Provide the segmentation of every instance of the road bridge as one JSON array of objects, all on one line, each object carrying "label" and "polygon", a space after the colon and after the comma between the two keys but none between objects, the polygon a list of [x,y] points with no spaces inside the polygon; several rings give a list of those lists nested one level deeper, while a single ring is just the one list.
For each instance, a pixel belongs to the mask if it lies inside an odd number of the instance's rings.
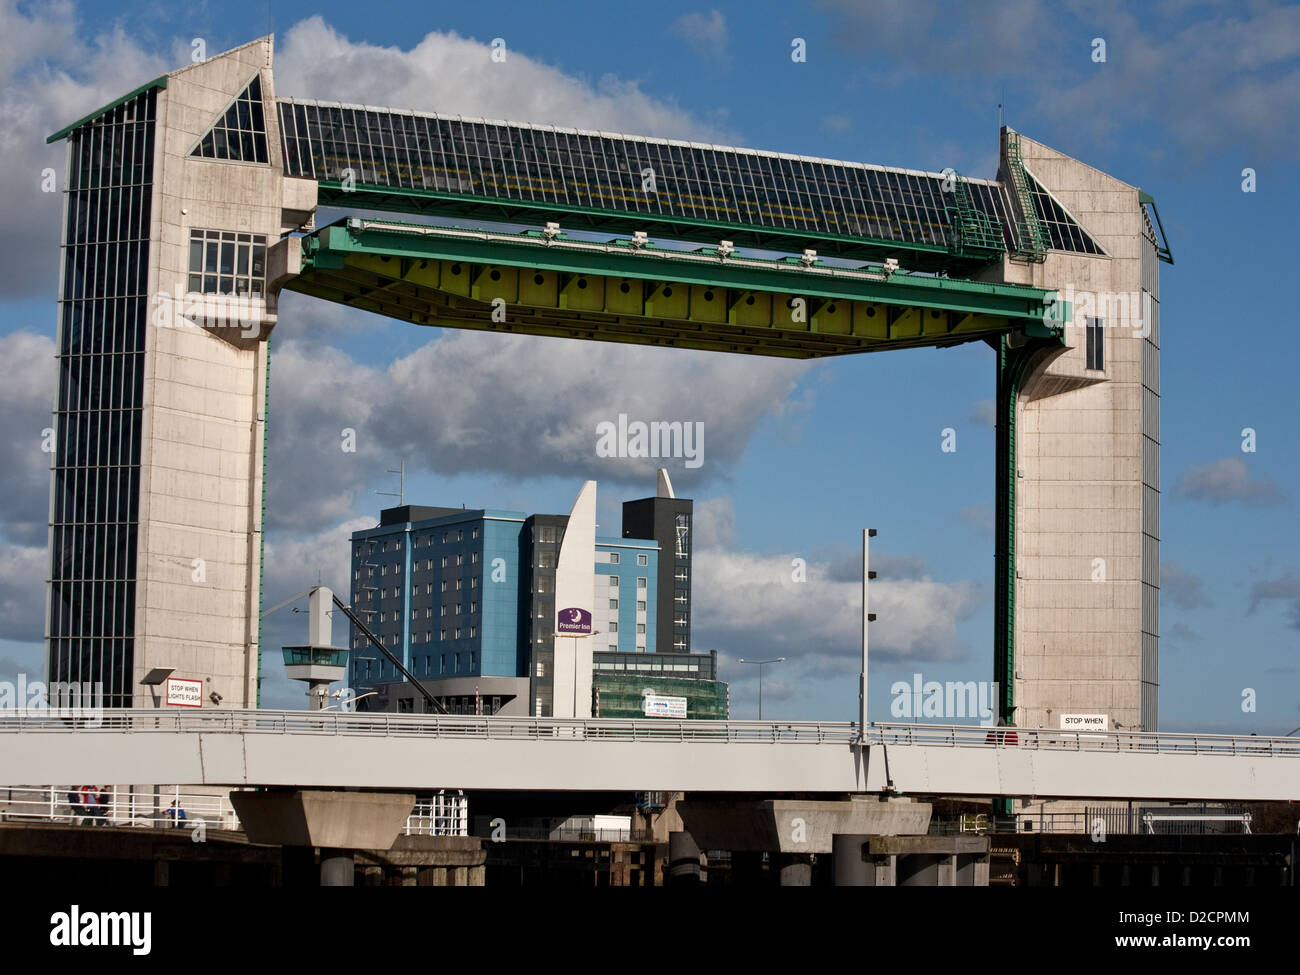
[{"label": "road bridge", "polygon": [[53,718],[48,712],[10,713],[0,717],[0,786],[60,781],[141,781],[229,787],[264,786],[408,790],[663,791],[780,794],[800,793],[1007,796],[1015,797],[1246,800],[1300,800],[1300,743],[1297,739],[1137,732],[1079,733],[1048,730],[873,723],[864,755],[855,725],[841,722],[694,721],[521,718],[224,710],[192,714],[143,709],[118,709],[92,717]]}]

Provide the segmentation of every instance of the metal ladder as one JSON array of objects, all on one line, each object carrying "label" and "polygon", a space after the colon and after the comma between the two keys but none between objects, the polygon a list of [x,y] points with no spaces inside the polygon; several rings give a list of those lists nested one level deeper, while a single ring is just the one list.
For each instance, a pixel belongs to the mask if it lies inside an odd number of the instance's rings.
[{"label": "metal ladder", "polygon": [[1050,243],[1046,229],[1037,214],[1022,157],[1018,134],[1011,134],[1008,138],[1006,155],[1009,172],[1021,213],[1021,218],[1016,225],[1017,248],[1016,257],[1032,262],[1044,262]]}]

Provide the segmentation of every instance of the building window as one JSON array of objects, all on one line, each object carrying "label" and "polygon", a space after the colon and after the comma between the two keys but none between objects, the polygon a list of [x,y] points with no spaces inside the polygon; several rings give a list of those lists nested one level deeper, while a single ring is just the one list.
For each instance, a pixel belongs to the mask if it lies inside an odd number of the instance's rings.
[{"label": "building window", "polygon": [[441,607],[441,616],[444,617],[447,615],[447,607],[444,602]]},{"label": "building window", "polygon": [[688,559],[690,552],[690,516],[684,513],[678,513],[676,517],[676,549],[675,554],[677,559]]},{"label": "building window", "polygon": [[216,231],[192,230],[190,238],[188,289],[190,293],[222,295],[241,295],[262,296],[264,287],[266,240],[264,235]]},{"label": "building window", "polygon": [[441,567],[446,568],[448,564],[448,558],[445,554],[441,559]]},{"label": "building window", "polygon": [[439,673],[446,673],[447,656],[445,653],[440,655],[440,660]]},{"label": "building window", "polygon": [[636,645],[636,652],[641,653],[646,652],[646,645]]},{"label": "building window", "polygon": [[456,565],[459,566],[463,565],[463,553],[458,553],[456,557]]},{"label": "building window", "polygon": [[647,602],[643,600],[639,600],[636,607],[638,612],[647,612]]},{"label": "building window", "polygon": [[462,587],[462,579],[458,578],[455,581],[455,587],[456,591],[461,591]]},{"label": "building window", "polygon": [[386,576],[387,572],[388,564],[381,565],[381,577]]},{"label": "building window", "polygon": [[608,651],[613,652],[618,652],[618,645],[608,645]]},{"label": "building window", "polygon": [[[469,635],[471,639],[476,637],[476,626],[471,625],[469,629]],[[473,665],[473,658],[475,654],[471,653],[471,668]]]},{"label": "building window", "polygon": [[609,609],[615,610],[618,609],[618,599],[609,599]]},{"label": "building window", "polygon": [[441,583],[441,592],[446,593],[448,584],[447,580],[443,579]]},{"label": "building window", "polygon": [[645,577],[637,577],[637,588],[642,590],[648,588],[648,579]]},{"label": "building window", "polygon": [[614,621],[610,621],[607,625],[608,625],[608,632],[613,633],[618,633],[618,623]]},{"label": "building window", "polygon": [[1089,317],[1086,321],[1086,368],[1089,370],[1104,371],[1104,319]]},{"label": "building window", "polygon": [[432,583],[426,583],[425,594],[431,594],[432,590]]},{"label": "building window", "polygon": [[620,564],[620,553],[613,552],[609,554],[609,560],[610,564]]},{"label": "building window", "polygon": [[476,551],[471,553],[471,564],[477,564],[478,560],[478,554]]},{"label": "building window", "polygon": [[555,554],[552,552],[538,552],[537,568],[555,568]]},{"label": "building window", "polygon": [[687,591],[682,589],[675,589],[674,601],[679,604],[686,604],[689,599]]},{"label": "building window", "polygon": [[479,577],[475,576],[471,578],[471,589],[476,589],[479,581]]},{"label": "building window", "polygon": [[476,601],[471,601],[470,606],[470,614],[476,613],[478,609]]},{"label": "building window", "polygon": [[476,540],[479,536],[479,529],[476,527],[472,529],[471,538]]},{"label": "building window", "polygon": [[617,588],[619,585],[619,576],[615,575],[608,576],[609,582],[609,586],[612,588]]},{"label": "building window", "polygon": [[379,615],[379,619],[380,623],[385,622],[386,614],[382,611]]},{"label": "building window", "polygon": [[648,566],[648,554],[637,554],[637,564],[640,566]]}]

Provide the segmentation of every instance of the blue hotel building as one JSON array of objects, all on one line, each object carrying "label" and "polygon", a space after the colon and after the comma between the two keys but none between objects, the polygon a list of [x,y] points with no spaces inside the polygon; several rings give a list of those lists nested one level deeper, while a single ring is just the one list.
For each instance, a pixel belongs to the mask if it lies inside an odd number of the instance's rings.
[{"label": "blue hotel building", "polygon": [[[548,714],[550,701],[545,679],[554,658],[555,566],[567,516],[526,514],[518,511],[405,505],[381,511],[380,525],[351,535],[351,606],[387,649],[452,713]],[[593,557],[593,650],[605,653],[654,653],[657,648],[661,541],[653,538],[597,537]],[[359,703],[358,708],[407,712],[425,711],[425,702],[378,651],[352,626],[349,678],[356,693],[377,692]]]}]

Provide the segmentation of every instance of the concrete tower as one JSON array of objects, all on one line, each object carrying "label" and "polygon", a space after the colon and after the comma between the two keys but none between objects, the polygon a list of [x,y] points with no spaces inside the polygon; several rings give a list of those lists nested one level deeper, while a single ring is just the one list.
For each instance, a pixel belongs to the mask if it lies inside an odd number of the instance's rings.
[{"label": "concrete tower", "polygon": [[1058,726],[1063,713],[1108,714],[1111,728],[1157,730],[1159,565],[1159,327],[1158,244],[1140,190],[1032,140],[1003,129],[1001,181],[1014,185],[1017,154],[1045,231],[1050,235],[1087,233],[1065,253],[1053,247],[1040,262],[1004,259],[1002,280],[1058,289],[1075,315],[1065,330],[1066,349],[1047,349],[1028,355],[1015,394],[1014,426],[999,417],[1000,435],[1013,434],[1014,519],[999,518],[999,532],[1008,532],[1014,548],[1012,588],[1015,621],[1009,665],[996,678],[1013,682],[1014,721],[1021,726]]},{"label": "concrete tower", "polygon": [[268,341],[276,316],[275,291],[268,285],[267,252],[281,234],[310,220],[317,192],[314,181],[284,179],[271,73],[272,43],[268,37],[159,78],[51,137],[68,142],[59,335],[59,391],[55,411],[58,441],[52,477],[47,639],[48,673],[51,680],[102,681],[109,705],[150,704],[140,677],[157,666],[199,680],[228,707],[253,707],[257,697]]}]

